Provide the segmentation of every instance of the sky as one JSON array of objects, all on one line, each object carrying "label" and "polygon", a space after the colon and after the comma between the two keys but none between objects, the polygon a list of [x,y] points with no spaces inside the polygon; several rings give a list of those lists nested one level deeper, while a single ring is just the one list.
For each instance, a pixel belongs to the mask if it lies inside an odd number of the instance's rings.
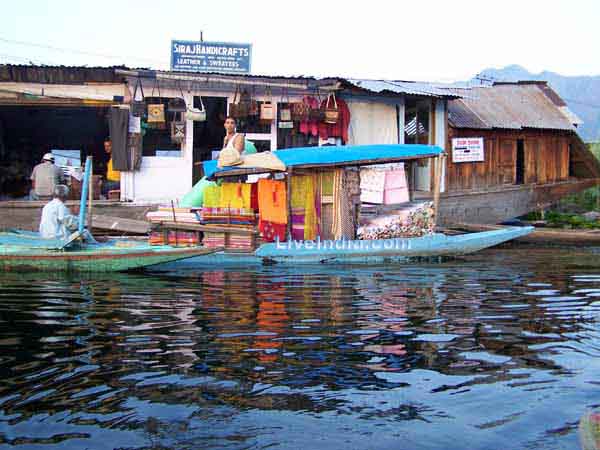
[{"label": "sky", "polygon": [[171,39],[199,40],[201,29],[205,41],[252,43],[252,73],[273,75],[338,76],[350,78],[391,79],[449,82],[470,79],[485,68],[519,64],[535,74],[547,70],[567,75],[600,75],[598,48],[600,41],[600,0],[522,0],[484,1],[458,0],[368,1],[262,0],[168,0],[103,0],[98,2],[63,0],[43,1],[22,0],[3,3],[0,19],[0,63],[103,66],[118,65],[164,69],[169,69]]}]

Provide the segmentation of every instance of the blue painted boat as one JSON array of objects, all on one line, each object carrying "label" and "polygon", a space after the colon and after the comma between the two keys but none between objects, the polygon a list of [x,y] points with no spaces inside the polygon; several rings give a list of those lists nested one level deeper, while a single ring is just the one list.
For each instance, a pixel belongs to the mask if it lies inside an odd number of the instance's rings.
[{"label": "blue painted boat", "polygon": [[[318,238],[314,241],[292,241],[262,244],[253,252],[245,253],[221,251],[162,266],[166,269],[205,267],[224,265],[245,266],[277,263],[290,265],[299,264],[340,264],[400,262],[418,258],[432,258],[463,255],[475,252],[528,234],[533,231],[533,227],[507,227],[500,230],[450,236],[438,233],[420,237],[373,240],[356,240],[322,241]],[[443,151],[440,147],[428,145],[413,145],[395,144],[389,145],[334,146],[328,147],[312,147],[281,150],[273,152],[285,165],[285,170],[274,170],[269,168],[238,166],[219,168],[216,161],[207,161],[202,164],[206,178],[225,178],[233,176],[270,172],[287,172],[288,177],[295,170],[307,171],[348,166],[359,166],[408,161],[434,157],[438,162]],[[439,179],[434,197],[439,197]]]},{"label": "blue painted boat", "polygon": [[202,247],[178,248],[167,246],[152,246],[144,242],[116,240],[101,243],[97,242],[85,228],[87,197],[89,180],[91,176],[91,159],[89,156],[86,163],[80,208],[78,230],[65,240],[44,239],[38,233],[17,230],[0,233],[0,271],[32,271],[89,273],[126,271],[211,253],[217,250]]},{"label": "blue painted boat", "polygon": [[533,227],[507,227],[506,229],[452,236],[437,233],[432,235],[414,238],[401,238],[377,240],[317,241],[296,241],[264,244],[251,253],[245,253],[221,251],[180,261],[176,263],[163,265],[159,268],[167,270],[182,268],[199,268],[223,265],[230,266],[242,266],[271,264],[275,263],[288,265],[305,264],[374,264],[392,262],[408,262],[414,259],[448,257],[464,255],[492,247],[533,232]]}]

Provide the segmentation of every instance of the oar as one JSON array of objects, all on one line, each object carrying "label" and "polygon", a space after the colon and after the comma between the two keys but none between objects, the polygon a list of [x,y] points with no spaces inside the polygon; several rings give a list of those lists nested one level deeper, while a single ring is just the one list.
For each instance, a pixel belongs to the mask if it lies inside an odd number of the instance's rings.
[{"label": "oar", "polygon": [[62,250],[76,240],[84,235],[85,227],[87,200],[92,167],[92,157],[88,156],[86,159],[84,174],[83,179],[81,184],[82,188],[79,213],[78,226],[78,230],[70,235],[62,244],[58,250]]}]

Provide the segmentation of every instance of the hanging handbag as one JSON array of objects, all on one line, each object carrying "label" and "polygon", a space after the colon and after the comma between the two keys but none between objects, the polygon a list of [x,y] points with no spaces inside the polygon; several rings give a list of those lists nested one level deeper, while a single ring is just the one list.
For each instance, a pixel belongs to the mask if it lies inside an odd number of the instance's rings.
[{"label": "hanging handbag", "polygon": [[167,106],[167,111],[171,113],[177,113],[186,112],[187,108],[185,98],[179,82],[178,80],[177,83],[182,97],[177,97],[169,99]]},{"label": "hanging handbag", "polygon": [[[149,103],[147,107],[147,123],[165,123],[165,111],[163,103]],[[156,78],[153,88],[151,97],[154,97],[154,93],[155,87],[157,87],[158,93],[158,99],[161,99],[160,87]]]},{"label": "hanging handbag", "polygon": [[[324,122],[328,124],[336,124],[339,119],[339,111],[336,99],[334,93],[331,93],[327,98],[324,111]],[[329,104],[331,99],[333,100],[333,104]]]},{"label": "hanging handbag", "polygon": [[[144,117],[146,110],[146,103],[144,99],[144,95],[143,88],[140,78],[139,77],[136,79],[136,83],[131,101],[131,112],[133,116],[138,117]],[[138,86],[141,94],[141,100],[137,100]]]},{"label": "hanging handbag", "polygon": [[188,107],[185,116],[186,120],[190,120],[200,122],[206,121],[207,117],[205,107],[202,100],[202,96],[199,97],[201,108]]},{"label": "hanging handbag", "polygon": [[260,120],[264,122],[272,122],[275,118],[275,111],[274,106],[272,100],[272,96],[271,92],[269,88],[265,91],[265,97],[269,99],[261,103],[260,110]]},{"label": "hanging handbag", "polygon": [[248,116],[251,117],[257,117],[259,114],[259,108],[258,103],[256,100],[256,89],[254,85],[252,89],[252,94],[249,94],[248,105]]},{"label": "hanging handbag", "polygon": [[305,121],[309,119],[310,112],[310,108],[308,104],[303,102],[290,103],[291,108],[291,112],[292,120],[298,122]]},{"label": "hanging handbag", "polygon": [[316,95],[317,97],[317,105],[319,105],[315,108],[310,108],[309,114],[309,118],[311,121],[315,121],[320,122],[324,119],[324,112],[321,108],[320,106],[322,102],[321,99],[320,92],[317,87]]},{"label": "hanging handbag", "polygon": [[241,102],[239,86],[236,84],[236,89],[234,95],[233,102],[229,104],[229,116],[238,119],[242,119],[247,117],[248,113],[248,104]]},{"label": "hanging handbag", "polygon": [[283,122],[288,122],[292,120],[292,113],[288,94],[287,89],[285,89],[282,96],[281,101],[281,106],[279,109],[279,120]]},{"label": "hanging handbag", "polygon": [[171,141],[174,143],[182,143],[185,139],[185,131],[186,127],[185,125],[185,121],[175,120],[171,122]]}]

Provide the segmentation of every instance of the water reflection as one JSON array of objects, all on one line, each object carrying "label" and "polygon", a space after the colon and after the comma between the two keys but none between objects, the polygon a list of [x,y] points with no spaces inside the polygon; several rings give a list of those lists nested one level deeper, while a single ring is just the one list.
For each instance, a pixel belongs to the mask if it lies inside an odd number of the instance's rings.
[{"label": "water reflection", "polygon": [[398,443],[421,448],[578,448],[577,425],[584,412],[600,403],[596,357],[600,355],[597,320],[600,301],[600,272],[592,254],[509,248],[438,265],[288,269],[274,266],[258,271],[216,269],[204,272],[105,276],[92,279],[5,275],[0,278],[0,444],[26,448],[295,448],[396,448]]}]

